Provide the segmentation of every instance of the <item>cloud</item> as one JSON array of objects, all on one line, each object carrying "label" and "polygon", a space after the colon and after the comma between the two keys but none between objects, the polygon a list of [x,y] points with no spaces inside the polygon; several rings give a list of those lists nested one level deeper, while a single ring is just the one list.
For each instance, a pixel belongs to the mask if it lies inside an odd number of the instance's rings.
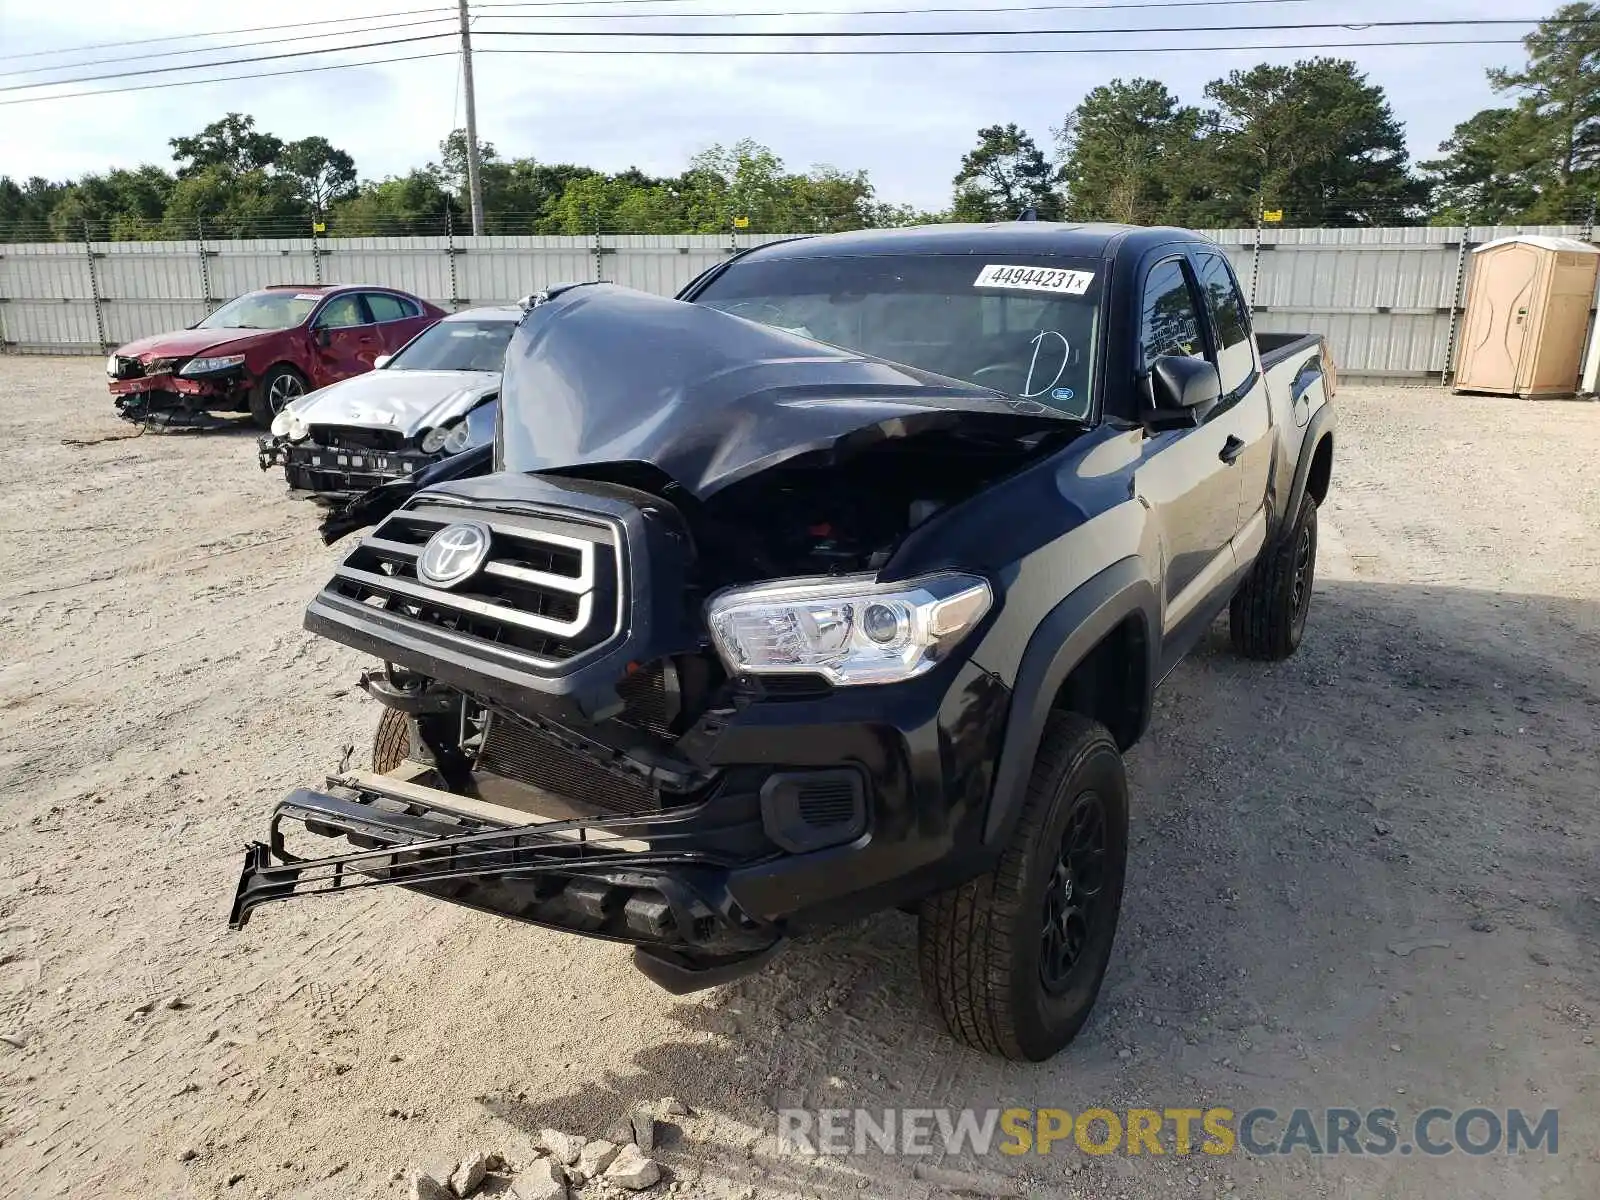
[{"label": "cloud", "polygon": [[[794,170],[821,163],[870,172],[881,199],[938,208],[948,201],[951,178],[980,125],[1015,120],[1048,146],[1050,131],[1090,88],[1119,76],[1160,78],[1187,102],[1199,103],[1204,83],[1233,69],[1330,52],[1354,58],[1389,94],[1416,157],[1430,157],[1455,124],[1493,102],[1483,68],[1521,60],[1517,46],[1470,46],[1329,51],[1270,51],[1259,42],[1428,36],[1427,30],[1354,33],[1194,34],[1197,44],[1239,43],[1240,49],[1211,53],[964,57],[715,58],[677,54],[605,57],[481,53],[475,58],[480,133],[506,155],[671,173],[705,145],[751,137],[774,148]],[[400,173],[436,157],[438,142],[461,120],[456,61],[443,59],[0,108],[0,174],[62,178],[115,166],[170,161],[167,138],[192,132],[229,110],[252,113],[261,127],[286,139],[321,134],[353,154],[364,177]],[[283,0],[268,9],[228,10],[195,0],[136,7],[114,0],[85,0],[65,12],[0,0],[4,53],[239,27],[371,15],[375,0]],[[864,18],[812,20],[805,28],[1075,28],[1322,20],[1327,9],[1286,0],[1284,5],[1083,12]],[[1419,0],[1408,13],[1417,18],[1499,14],[1499,0]],[[1394,7],[1381,0],[1345,0],[1340,20],[1395,19]],[[119,55],[113,49],[0,63],[0,70]],[[777,6],[759,0],[703,0],[703,5],[739,12]],[[1489,27],[1438,35],[1516,37],[1522,30]],[[737,28],[798,28],[801,18],[774,17]],[[450,49],[446,41],[394,46],[392,54]],[[537,39],[480,39],[479,48],[538,45]],[[1117,45],[1172,43],[1173,37],[1118,38]],[[265,40],[329,27],[308,26],[254,35]],[[482,30],[508,24],[485,9],[476,20]],[[546,28],[594,27],[593,18],[576,17]],[[279,70],[328,60],[290,60],[260,67]],[[797,8],[844,6],[853,0],[814,0]],[[432,12],[392,17],[393,25],[432,18]],[[448,27],[394,28],[396,38]],[[302,42],[260,48],[264,54],[304,48]],[[149,53],[171,47],[158,44],[119,53]],[[729,21],[710,19],[699,27],[727,29]],[[751,47],[793,44],[752,38]],[[173,60],[150,59],[125,66],[156,66]],[[604,22],[609,29],[648,22]],[[115,61],[84,72],[118,69]]]}]

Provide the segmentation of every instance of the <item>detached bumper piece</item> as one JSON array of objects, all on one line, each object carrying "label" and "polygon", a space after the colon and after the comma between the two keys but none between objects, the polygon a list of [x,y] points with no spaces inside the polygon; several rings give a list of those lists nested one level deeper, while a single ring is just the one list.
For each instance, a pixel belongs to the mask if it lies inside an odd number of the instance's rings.
[{"label": "detached bumper piece", "polygon": [[390,482],[406,479],[432,465],[440,456],[415,450],[383,450],[328,447],[309,442],[294,444],[280,443],[269,451],[264,438],[258,458],[264,468],[274,461],[283,463],[287,485],[292,489],[310,492],[329,499],[348,499]]},{"label": "detached bumper piece", "polygon": [[[328,792],[299,789],[278,803],[271,818],[267,843],[250,843],[229,916],[230,928],[243,928],[255,908],[269,902],[393,885],[528,923],[634,945],[638,967],[660,985],[677,994],[709,987],[757,969],[782,947],[779,931],[746,915],[726,892],[727,871],[740,857],[719,848],[719,842],[738,842],[744,831],[709,829],[698,812],[508,824],[496,818],[510,810],[427,788],[365,774],[330,778]],[[289,851],[285,838],[286,822],[325,837],[345,837],[362,850],[328,857],[304,859]]]}]

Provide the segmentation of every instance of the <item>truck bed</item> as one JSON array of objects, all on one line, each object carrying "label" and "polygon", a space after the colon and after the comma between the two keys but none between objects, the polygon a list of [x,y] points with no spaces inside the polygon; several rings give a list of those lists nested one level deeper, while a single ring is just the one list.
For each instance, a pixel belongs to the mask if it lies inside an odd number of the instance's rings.
[{"label": "truck bed", "polygon": [[1294,356],[1300,351],[1314,347],[1323,350],[1325,360],[1326,355],[1320,334],[1287,332],[1283,333],[1256,332],[1255,337],[1264,370],[1270,371],[1273,367]]}]

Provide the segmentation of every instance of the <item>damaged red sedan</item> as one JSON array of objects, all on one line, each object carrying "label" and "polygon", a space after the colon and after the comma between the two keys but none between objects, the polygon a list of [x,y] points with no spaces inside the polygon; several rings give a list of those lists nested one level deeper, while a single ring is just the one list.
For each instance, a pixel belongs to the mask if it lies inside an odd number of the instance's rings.
[{"label": "damaged red sedan", "polygon": [[238,297],[187,330],[151,336],[122,346],[108,358],[106,368],[110,390],[119,415],[136,422],[194,423],[209,413],[246,411],[265,429],[283,406],[297,396],[372,369],[378,357],[391,354],[446,313],[415,295],[388,288],[360,285],[275,285]]}]

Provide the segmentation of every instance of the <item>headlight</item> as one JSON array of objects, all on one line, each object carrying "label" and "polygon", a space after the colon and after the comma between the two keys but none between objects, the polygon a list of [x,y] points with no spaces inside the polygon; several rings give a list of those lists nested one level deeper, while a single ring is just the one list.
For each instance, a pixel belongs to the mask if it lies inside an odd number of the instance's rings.
[{"label": "headlight", "polygon": [[117,356],[113,355],[107,357],[105,370],[108,377],[115,377],[118,371]]},{"label": "headlight", "polygon": [[448,455],[458,454],[467,448],[471,433],[467,420],[462,420],[451,426],[443,445],[444,452]]},{"label": "headlight", "polygon": [[[451,453],[456,452],[449,450],[448,442],[455,435],[458,425],[454,423],[447,423],[435,427],[427,431],[421,438],[420,447],[423,452],[431,454],[444,450]],[[464,428],[464,422],[459,426]]]},{"label": "headlight", "polygon": [[838,685],[877,684],[907,680],[928,671],[979,622],[993,602],[988,582],[979,577],[951,573],[892,584],[878,584],[873,576],[787,580],[726,591],[710,600],[707,612],[711,633],[731,674],[817,673]]},{"label": "headlight", "polygon": [[297,442],[305,439],[309,432],[308,424],[293,411],[285,410],[279,412],[274,418],[270,427],[270,432],[274,436]]},{"label": "headlight", "polygon": [[231,355],[227,356],[198,357],[191,359],[177,372],[182,376],[192,376],[225,370],[242,365],[244,361],[244,355]]}]

